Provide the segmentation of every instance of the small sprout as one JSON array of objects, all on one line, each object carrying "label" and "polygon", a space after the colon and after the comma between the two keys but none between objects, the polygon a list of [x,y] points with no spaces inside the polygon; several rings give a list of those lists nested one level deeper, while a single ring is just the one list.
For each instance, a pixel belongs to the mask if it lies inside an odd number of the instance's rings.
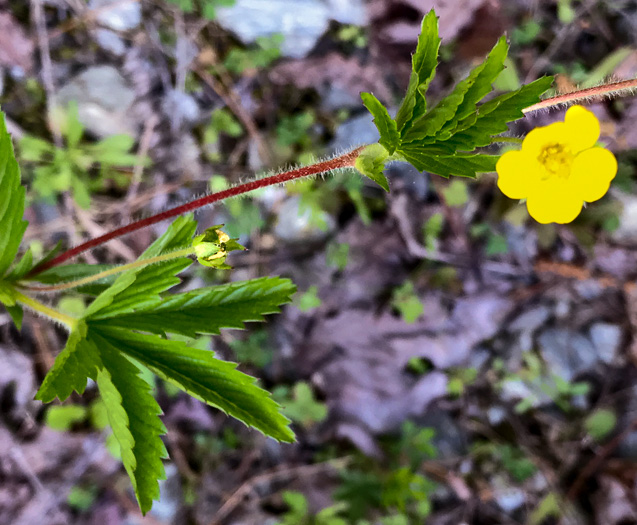
[{"label": "small sprout", "polygon": [[231,267],[225,263],[228,253],[237,250],[245,250],[246,248],[238,243],[236,239],[232,239],[224,232],[220,228],[224,226],[221,224],[209,228],[202,234],[193,239],[193,247],[199,262],[205,266],[221,269],[230,269]]}]

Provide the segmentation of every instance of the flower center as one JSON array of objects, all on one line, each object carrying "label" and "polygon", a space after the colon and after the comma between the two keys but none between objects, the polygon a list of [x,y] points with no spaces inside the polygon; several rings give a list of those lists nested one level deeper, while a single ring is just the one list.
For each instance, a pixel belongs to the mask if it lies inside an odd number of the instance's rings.
[{"label": "flower center", "polygon": [[571,169],[571,165],[575,156],[574,156],[569,148],[564,145],[559,143],[547,145],[543,148],[538,156],[538,160],[543,166],[545,170],[545,174],[542,178],[544,181],[550,177],[557,176],[561,178],[568,178]]}]

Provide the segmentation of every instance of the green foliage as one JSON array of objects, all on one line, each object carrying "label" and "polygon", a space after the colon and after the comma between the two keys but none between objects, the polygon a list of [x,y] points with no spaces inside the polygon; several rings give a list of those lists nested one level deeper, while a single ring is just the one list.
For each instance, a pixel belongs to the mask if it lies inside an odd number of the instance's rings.
[{"label": "green foliage", "polygon": [[77,485],[72,487],[67,497],[67,504],[72,508],[78,511],[83,512],[88,511],[94,503],[97,497],[98,491],[96,485],[81,486]]},{"label": "green foliage", "polygon": [[463,395],[467,386],[469,386],[476,380],[478,371],[474,368],[459,368],[449,370],[449,379],[447,385],[447,390],[449,394],[455,397],[459,397]]},{"label": "green foliage", "polygon": [[423,226],[423,236],[424,244],[427,250],[434,252],[438,250],[439,240],[440,235],[441,235],[444,223],[444,215],[438,212],[434,214],[427,220]]},{"label": "green foliage", "polygon": [[166,2],[175,6],[187,14],[195,13],[199,12],[204,19],[213,20],[216,18],[216,9],[219,7],[233,6],[236,0],[165,0]]},{"label": "green foliage", "polygon": [[283,413],[292,420],[304,426],[308,427],[316,423],[320,423],[327,417],[328,411],[326,405],[322,402],[317,400],[309,384],[302,381],[295,384],[291,393],[288,387],[282,386],[275,388],[273,395],[283,407]]},{"label": "green foliage", "polygon": [[597,409],[586,417],[584,424],[586,432],[596,441],[601,441],[609,435],[615,428],[617,424],[617,416],[612,410],[606,409]]},{"label": "green foliage", "polygon": [[239,362],[244,363],[252,364],[258,368],[263,368],[271,363],[273,356],[273,349],[269,346],[268,333],[264,330],[260,330],[252,333],[248,336],[246,340],[236,339],[230,342],[229,344]]},{"label": "green foliage", "polygon": [[298,300],[297,307],[303,312],[308,312],[317,308],[322,304],[321,300],[317,294],[318,290],[317,286],[311,286],[307,291],[300,295]]},{"label": "green foliage", "polygon": [[414,286],[411,281],[407,281],[402,285],[395,289],[392,294],[392,305],[400,314],[402,318],[406,323],[411,324],[415,322],[424,312],[424,307],[421,301],[416,294]]},{"label": "green foliage", "polygon": [[540,96],[551,86],[552,78],[546,77],[482,103],[480,102],[493,90],[492,85],[503,70],[508,50],[508,46],[504,37],[499,40],[483,63],[474,68],[466,78],[460,81],[450,93],[431,109],[427,108],[425,95],[436,69],[440,44],[437,19],[434,12],[430,11],[424,18],[416,52],[412,57],[412,72],[407,92],[394,121],[388,112],[373,95],[366,93],[361,94],[364,103],[373,116],[380,135],[379,143],[385,151],[367,149],[365,162],[357,163],[357,169],[383,186],[382,169],[387,160],[405,160],[421,171],[426,171],[446,177],[453,175],[475,178],[476,173],[494,171],[498,156],[480,153],[477,149],[492,144],[494,135],[506,132],[508,123],[523,116],[523,109],[538,101]]},{"label": "green foliage", "polygon": [[302,493],[294,491],[283,491],[282,498],[288,507],[288,511],[284,514],[281,521],[277,522],[277,525],[346,525],[349,523],[342,517],[342,513],[346,508],[346,504],[340,503],[323,509],[313,516],[309,510],[306,498]]},{"label": "green foliage", "polygon": [[459,208],[465,205],[469,199],[469,195],[467,185],[463,180],[455,179],[441,191],[442,195],[446,204],[451,207]]},{"label": "green foliage", "polygon": [[7,131],[4,115],[0,115],[0,186],[2,190],[0,194],[0,235],[0,279],[4,276],[16,257],[21,241],[27,226],[27,222],[23,220],[25,204],[25,189],[21,186],[20,177],[20,171],[16,161],[10,136]]},{"label": "green foliage", "polygon": [[252,48],[246,49],[235,47],[230,50],[224,60],[224,65],[228,71],[238,74],[241,74],[250,69],[264,69],[281,56],[281,46],[284,40],[283,34],[274,34],[272,35],[259,37],[255,40],[255,44]]},{"label": "green foliage", "polygon": [[46,411],[45,421],[46,425],[55,430],[62,431],[68,431],[76,424],[85,420],[87,416],[87,410],[84,406],[78,405],[61,405],[57,406],[52,406]]},{"label": "green foliage", "polygon": [[21,159],[33,167],[32,171],[33,181],[32,188],[40,198],[51,202],[61,192],[70,191],[78,205],[86,209],[90,206],[92,192],[103,190],[110,179],[120,186],[127,185],[128,179],[117,171],[116,167],[130,167],[140,163],[146,164],[148,160],[129,153],[135,141],[129,135],[117,135],[106,138],[92,144],[85,144],[81,142],[84,133],[84,129],[78,118],[77,105],[71,104],[66,115],[62,115],[60,130],[66,142],[65,146],[58,147],[42,139],[27,134],[22,138],[19,145]]},{"label": "green foliage", "polygon": [[332,243],[328,245],[326,253],[326,261],[328,266],[337,268],[339,271],[343,271],[347,267],[349,256],[350,246],[346,243]]}]

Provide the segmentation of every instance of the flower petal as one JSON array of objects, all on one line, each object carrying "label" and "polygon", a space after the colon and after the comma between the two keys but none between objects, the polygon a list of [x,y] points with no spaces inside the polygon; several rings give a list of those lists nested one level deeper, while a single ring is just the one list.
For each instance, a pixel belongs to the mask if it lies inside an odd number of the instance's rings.
[{"label": "flower petal", "polygon": [[590,202],[596,201],[605,195],[609,188],[610,183],[617,173],[617,162],[615,156],[609,151],[600,147],[596,147],[581,152],[575,158],[572,165],[569,179],[569,183],[577,186],[579,192],[585,201]]},{"label": "flower petal", "polygon": [[572,152],[576,154],[582,151],[593,147],[596,143],[600,134],[600,125],[596,116],[590,111],[581,106],[576,105],[568,109],[566,113],[564,122],[566,126],[565,134],[563,141],[568,144]]},{"label": "flower petal", "polygon": [[546,126],[536,128],[530,131],[526,136],[522,145],[522,150],[531,157],[538,158],[544,149],[548,146],[565,143],[567,139],[566,135],[567,130],[564,122],[557,122]]},{"label": "flower petal", "polygon": [[537,184],[540,167],[535,159],[531,157],[524,151],[510,151],[503,154],[496,164],[496,170],[498,174],[498,179],[497,183],[500,190],[508,197],[514,199],[522,199],[527,197],[534,184]]},{"label": "flower petal", "polygon": [[563,224],[571,222],[578,216],[581,211],[583,204],[583,199],[578,191],[573,191],[573,188],[565,180],[553,178],[536,185],[527,200],[527,208],[531,216],[539,223],[546,224],[553,222]]}]

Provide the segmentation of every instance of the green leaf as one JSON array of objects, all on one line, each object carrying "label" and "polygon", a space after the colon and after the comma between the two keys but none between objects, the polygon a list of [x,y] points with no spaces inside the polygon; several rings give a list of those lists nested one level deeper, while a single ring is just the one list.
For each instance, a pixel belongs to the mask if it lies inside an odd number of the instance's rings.
[{"label": "green leaf", "polygon": [[614,430],[617,424],[617,416],[612,410],[606,409],[597,409],[586,418],[584,425],[587,432],[594,440],[599,441],[603,440],[606,437]]},{"label": "green leaf", "polygon": [[[79,263],[59,266],[56,266],[36,275],[33,279],[45,284],[52,284],[61,283],[78,280],[82,278],[91,276],[106,270],[112,269],[115,265],[105,264],[89,264]],[[98,295],[111,286],[117,277],[117,275],[112,275],[101,280],[90,284],[74,288],[77,292],[89,295]]]},{"label": "green leaf", "polygon": [[423,19],[416,51],[412,57],[412,72],[407,92],[402,104],[397,113],[396,120],[398,130],[402,132],[408,128],[411,122],[422,116],[426,110],[425,92],[434,76],[438,62],[438,53],[440,45],[440,40],[438,32],[438,21],[435,13],[432,9]]},{"label": "green leaf", "polygon": [[109,345],[123,352],[148,367],[162,378],[173,383],[191,395],[225,412],[246,424],[279,441],[292,442],[295,437],[288,426],[289,420],[279,413],[279,406],[272,399],[269,393],[255,385],[255,379],[236,370],[236,364],[216,359],[212,352],[188,347],[182,342],[163,339],[157,336],[135,333],[125,329],[105,326],[92,328],[93,335],[102,342],[100,346]]},{"label": "green leaf", "polygon": [[499,158],[499,155],[489,155],[479,154],[469,155],[441,156],[431,155],[416,146],[416,147],[405,148],[399,152],[405,159],[420,171],[425,171],[445,177],[453,175],[475,178],[477,173],[482,172],[491,172],[495,171],[495,166]]},{"label": "green leaf", "polygon": [[452,92],[440,102],[422,118],[413,124],[407,133],[403,134],[403,142],[420,141],[439,132],[443,127],[452,128],[460,120],[467,117],[475,111],[477,103],[487,94],[491,91],[493,83],[504,67],[503,63],[507,55],[508,47],[505,37],[501,37],[498,41],[484,62],[472,70],[468,77],[457,84]]},{"label": "green leaf", "polygon": [[11,306],[5,304],[5,308],[11,317],[18,331],[21,331],[24,312],[22,307],[17,303]]},{"label": "green leaf", "polygon": [[231,283],[168,296],[157,303],[152,303],[133,312],[126,312],[106,317],[98,316],[97,319],[105,319],[93,323],[156,333],[162,335],[168,332],[194,337],[198,334],[218,334],[221,328],[243,328],[246,321],[262,321],[264,315],[278,312],[281,304],[290,302],[291,296],[297,289],[289,280],[276,277],[265,277],[248,281]]},{"label": "green leaf", "polygon": [[[144,307],[151,308],[160,302],[159,294],[181,282],[175,275],[193,263],[188,257],[181,257],[135,269],[122,273],[110,288],[101,293],[89,307],[86,314],[86,318],[99,319],[129,313]],[[148,259],[189,246],[196,227],[196,223],[191,216],[183,216],[175,220],[163,235],[159,238],[141,255],[139,259]]]},{"label": "green leaf", "polygon": [[71,429],[74,424],[84,421],[87,415],[87,410],[84,406],[78,405],[65,405],[61,406],[52,406],[46,411],[45,424],[54,430],[63,431],[67,431]]},{"label": "green leaf", "polygon": [[17,263],[7,277],[7,281],[15,281],[22,278],[30,271],[33,266],[33,253],[30,247],[23,255],[19,262]]},{"label": "green leaf", "polygon": [[0,277],[4,276],[16,257],[21,241],[27,226],[27,221],[23,220],[25,205],[25,190],[20,181],[20,173],[10,136],[7,131],[4,114],[0,113],[0,231]]},{"label": "green leaf", "polygon": [[507,124],[524,116],[523,109],[539,101],[542,93],[549,89],[554,77],[543,77],[512,92],[503,94],[480,106],[477,114],[467,118],[465,124],[460,123],[457,130],[448,140],[435,143],[435,145],[443,147],[447,144],[457,150],[471,151],[478,147],[482,147],[491,144],[493,136],[505,132],[508,128]]},{"label": "green leaf", "polygon": [[389,184],[383,172],[385,163],[389,156],[388,151],[380,144],[376,143],[365,147],[356,159],[355,164],[355,168],[361,173],[380,185],[385,191],[389,192]]},{"label": "green leaf", "polygon": [[400,135],[398,132],[396,122],[390,116],[387,110],[373,94],[362,92],[361,97],[364,104],[374,117],[374,122],[379,132],[380,136],[379,143],[387,150],[389,154],[393,154],[400,143]]},{"label": "green leaf", "polygon": [[81,395],[86,388],[87,378],[96,379],[98,370],[102,365],[99,351],[91,341],[86,339],[87,329],[85,322],[80,321],[77,326],[70,334],[66,346],[56,358],[53,366],[49,371],[35,397],[37,399],[44,402],[50,402],[56,397],[63,402],[74,391]]},{"label": "green leaf", "polygon": [[151,386],[140,375],[140,370],[107,341],[103,341],[99,336],[95,336],[95,343],[99,346],[104,366],[98,371],[97,382],[99,390],[105,405],[110,425],[121,449],[122,462],[131,480],[142,513],[146,514],[152,506],[152,501],[160,499],[158,480],[166,478],[161,458],[169,457],[160,436],[166,433],[166,429],[158,416],[162,413],[151,392]]}]

